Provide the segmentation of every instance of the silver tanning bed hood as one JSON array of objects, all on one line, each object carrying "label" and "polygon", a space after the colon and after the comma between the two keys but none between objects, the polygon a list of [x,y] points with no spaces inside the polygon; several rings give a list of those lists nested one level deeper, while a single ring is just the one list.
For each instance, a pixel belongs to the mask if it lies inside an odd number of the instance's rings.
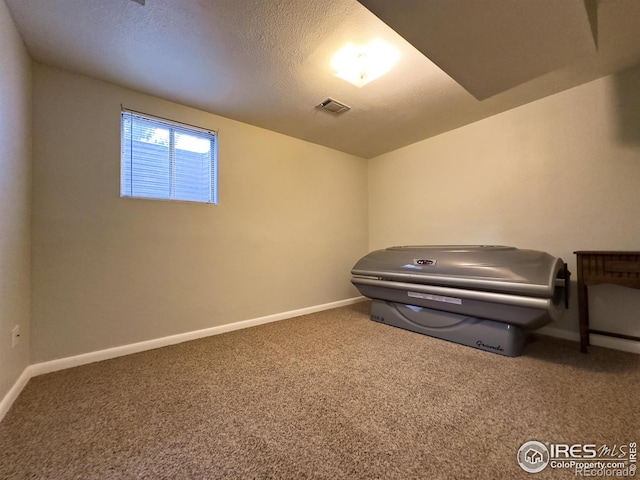
[{"label": "silver tanning bed hood", "polygon": [[[422,333],[511,356],[519,355],[523,345],[525,331],[535,329],[560,318],[567,306],[569,274],[563,261],[544,252],[504,246],[468,245],[448,245],[444,246],[413,246],[393,247],[372,252],[356,263],[352,270],[352,282],[363,295],[373,299],[372,319]],[[506,335],[496,337],[496,331],[504,331]],[[489,333],[496,338],[487,341]]]}]

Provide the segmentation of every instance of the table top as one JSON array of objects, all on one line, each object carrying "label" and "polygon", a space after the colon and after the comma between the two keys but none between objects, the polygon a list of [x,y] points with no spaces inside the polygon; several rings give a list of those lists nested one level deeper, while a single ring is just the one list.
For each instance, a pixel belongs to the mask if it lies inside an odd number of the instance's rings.
[{"label": "table top", "polygon": [[589,251],[585,250],[586,251],[575,251],[574,254],[579,255],[640,255],[640,251],[615,251],[593,250]]}]

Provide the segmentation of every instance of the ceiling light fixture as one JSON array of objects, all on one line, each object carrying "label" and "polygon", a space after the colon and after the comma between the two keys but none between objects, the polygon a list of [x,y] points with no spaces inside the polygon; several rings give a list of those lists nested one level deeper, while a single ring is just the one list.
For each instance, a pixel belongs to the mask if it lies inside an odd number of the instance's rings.
[{"label": "ceiling light fixture", "polygon": [[366,45],[362,46],[358,46],[353,44],[347,44],[333,56],[331,63],[337,77],[341,78],[359,87],[361,87],[378,78],[388,72],[396,62],[399,56],[398,52],[395,48],[379,39],[375,39]]}]

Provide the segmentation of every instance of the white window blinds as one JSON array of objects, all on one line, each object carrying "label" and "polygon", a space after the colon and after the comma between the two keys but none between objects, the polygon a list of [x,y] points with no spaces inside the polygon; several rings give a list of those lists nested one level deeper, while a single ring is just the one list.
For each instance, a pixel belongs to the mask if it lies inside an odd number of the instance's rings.
[{"label": "white window blinds", "polygon": [[128,197],[190,201],[217,204],[217,134],[213,132],[127,110],[122,110],[121,129],[121,197]]}]

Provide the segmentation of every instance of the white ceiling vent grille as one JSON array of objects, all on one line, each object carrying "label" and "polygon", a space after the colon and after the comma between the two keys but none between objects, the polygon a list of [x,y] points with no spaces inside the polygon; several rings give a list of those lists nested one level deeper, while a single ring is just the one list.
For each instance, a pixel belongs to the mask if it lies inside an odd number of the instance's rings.
[{"label": "white ceiling vent grille", "polygon": [[317,107],[328,111],[337,115],[346,112],[352,108],[331,98],[327,98],[327,99],[320,103]]}]

